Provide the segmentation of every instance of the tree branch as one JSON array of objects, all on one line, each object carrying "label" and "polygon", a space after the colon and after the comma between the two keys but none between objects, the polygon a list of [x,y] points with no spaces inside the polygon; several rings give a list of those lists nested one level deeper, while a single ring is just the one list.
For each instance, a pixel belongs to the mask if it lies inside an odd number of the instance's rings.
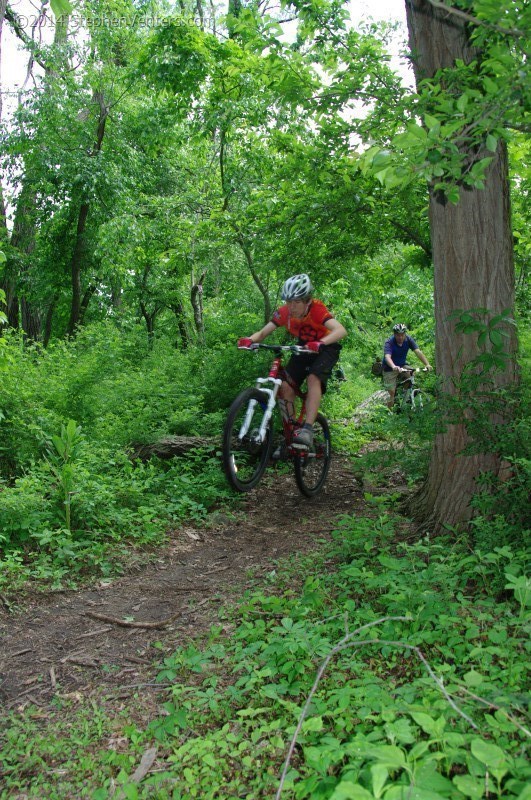
[{"label": "tree branch", "polygon": [[41,49],[26,33],[23,28],[16,13],[15,13],[8,4],[5,13],[5,17],[16,35],[30,52],[35,61],[46,71],[47,69],[47,65]]}]

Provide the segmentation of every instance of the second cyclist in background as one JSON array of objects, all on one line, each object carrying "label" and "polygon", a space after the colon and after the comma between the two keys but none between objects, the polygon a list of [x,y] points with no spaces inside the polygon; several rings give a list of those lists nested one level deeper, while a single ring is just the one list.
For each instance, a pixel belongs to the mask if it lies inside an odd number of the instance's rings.
[{"label": "second cyclist in background", "polygon": [[426,357],[422,352],[413,338],[407,335],[407,328],[405,324],[398,323],[393,326],[393,335],[384,343],[383,368],[383,383],[389,394],[390,398],[388,402],[388,407],[392,409],[395,397],[398,376],[406,364],[408,352],[411,349],[428,370],[432,369]]},{"label": "second cyclist in background", "polygon": [[285,327],[291,335],[297,338],[297,343],[311,351],[310,353],[293,354],[286,366],[286,370],[290,379],[290,383],[284,381],[280,391],[280,397],[286,404],[288,414],[294,417],[295,392],[292,385],[299,387],[307,379],[306,418],[304,425],[296,434],[293,441],[293,447],[307,448],[311,446],[313,439],[313,427],[327,383],[333,368],[339,358],[341,346],[338,342],[348,334],[346,330],[319,299],[312,299],[313,288],[308,274],[298,274],[285,281],[281,291],[281,297],[285,304],[275,311],[271,320],[260,330],[247,337],[238,340],[238,347],[248,347],[253,343],[261,342],[279,327]]}]

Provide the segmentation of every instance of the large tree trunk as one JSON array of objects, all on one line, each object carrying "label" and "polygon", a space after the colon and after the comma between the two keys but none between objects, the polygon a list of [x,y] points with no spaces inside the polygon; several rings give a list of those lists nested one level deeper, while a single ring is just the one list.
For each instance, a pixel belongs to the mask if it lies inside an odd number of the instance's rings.
[{"label": "large tree trunk", "polygon": [[[514,307],[514,275],[506,147],[501,143],[489,169],[484,190],[463,190],[458,205],[446,203],[439,193],[430,192],[430,222],[435,278],[436,365],[443,392],[455,397],[460,390],[460,381],[464,367],[480,354],[476,334],[455,333],[456,320],[448,317],[453,311],[484,308],[496,313]],[[472,517],[470,502],[475,491],[477,478],[484,472],[500,473],[502,456],[491,452],[468,456],[461,454],[469,440],[464,422],[450,425],[435,438],[426,485],[415,499],[417,520],[432,525],[437,532],[446,525],[458,526]],[[429,0],[408,0],[406,6],[411,49],[417,81],[432,76],[438,69],[453,66],[458,58],[468,63],[479,55],[469,45],[466,28],[460,18],[431,5]],[[516,363],[511,359],[506,369],[492,376],[497,386],[506,386],[516,381]],[[515,333],[508,327],[506,351],[514,355],[516,348]],[[463,421],[467,415],[466,406],[463,411]]]}]

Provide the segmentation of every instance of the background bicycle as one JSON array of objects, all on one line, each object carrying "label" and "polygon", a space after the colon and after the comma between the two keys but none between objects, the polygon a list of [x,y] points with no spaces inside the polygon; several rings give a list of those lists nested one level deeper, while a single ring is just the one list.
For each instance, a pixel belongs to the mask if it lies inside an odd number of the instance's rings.
[{"label": "background bicycle", "polygon": [[274,458],[292,461],[297,487],[307,498],[316,495],[323,487],[328,473],[331,457],[331,443],[329,425],[323,414],[319,413],[313,427],[314,431],[313,443],[309,448],[301,449],[293,445],[294,432],[305,423],[305,392],[295,390],[300,402],[296,417],[289,417],[285,402],[277,396],[281,385],[287,377],[283,364],[284,353],[305,353],[305,348],[295,345],[269,345],[256,343],[245,349],[255,351],[262,349],[271,351],[275,354],[267,376],[257,378],[255,387],[248,388],[239,393],[230,407],[223,433],[222,453],[224,470],[231,487],[240,492],[249,491],[260,481],[273,455],[274,433],[276,418],[280,417],[281,431],[279,446]]},{"label": "background bicycle", "polygon": [[431,401],[430,396],[420,387],[416,383],[416,377],[418,373],[427,372],[427,368],[415,368],[406,364],[398,376],[396,390],[394,406],[397,411],[402,412],[415,412],[422,411]]}]

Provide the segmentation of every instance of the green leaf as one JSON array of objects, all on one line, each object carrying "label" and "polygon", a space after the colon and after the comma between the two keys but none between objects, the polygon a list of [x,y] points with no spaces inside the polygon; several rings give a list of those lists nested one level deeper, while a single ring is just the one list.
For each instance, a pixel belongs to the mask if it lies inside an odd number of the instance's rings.
[{"label": "green leaf", "polygon": [[308,719],[304,720],[302,727],[303,732],[314,731],[321,731],[323,728],[323,722],[322,717],[312,717]]},{"label": "green leaf", "polygon": [[489,338],[492,344],[496,347],[501,347],[503,344],[503,337],[500,331],[495,329],[489,331]]},{"label": "green leaf", "polygon": [[437,721],[427,714],[420,712],[412,712],[411,715],[414,720],[422,729],[425,732],[432,736],[435,735],[439,735],[439,731],[440,725],[438,725]]},{"label": "green leaf", "polygon": [[475,738],[471,744],[471,751],[473,756],[487,767],[490,772],[500,781],[506,773],[510,766],[505,754],[501,748],[494,744]]},{"label": "green leaf", "polygon": [[464,112],[468,104],[469,99],[468,95],[465,93],[458,98],[456,105],[458,110],[462,113]]},{"label": "green leaf", "polygon": [[484,679],[481,674],[474,670],[470,670],[470,671],[466,673],[463,677],[466,684],[470,687],[477,687],[484,683]]},{"label": "green leaf", "polygon": [[382,764],[392,769],[405,769],[407,766],[407,761],[404,752],[398,747],[390,745],[381,745],[381,746],[373,748],[367,751],[367,756],[376,760]]},{"label": "green leaf", "polygon": [[374,800],[374,796],[361,786],[350,781],[345,780],[340,782],[336,787],[334,791],[330,796],[330,800]]},{"label": "green leaf", "polygon": [[467,797],[472,798],[472,800],[481,800],[484,792],[484,783],[469,775],[458,775],[454,777],[453,782],[459,791],[463,793]]},{"label": "green leaf", "polygon": [[388,777],[388,770],[384,765],[378,764],[374,764],[370,769],[372,780],[372,788],[374,796],[377,798],[381,797],[383,788],[387,781]]},{"label": "green leaf", "polygon": [[425,125],[430,131],[430,132],[434,129],[440,128],[440,122],[437,118],[432,116],[428,114],[425,114],[424,119]]},{"label": "green leaf", "polygon": [[499,91],[499,87],[497,83],[490,78],[485,76],[483,80],[483,84],[488,94],[496,95]]},{"label": "green leaf", "polygon": [[486,139],[486,148],[492,152],[496,152],[497,147],[498,143],[498,138],[494,136],[491,134],[489,134]]}]

